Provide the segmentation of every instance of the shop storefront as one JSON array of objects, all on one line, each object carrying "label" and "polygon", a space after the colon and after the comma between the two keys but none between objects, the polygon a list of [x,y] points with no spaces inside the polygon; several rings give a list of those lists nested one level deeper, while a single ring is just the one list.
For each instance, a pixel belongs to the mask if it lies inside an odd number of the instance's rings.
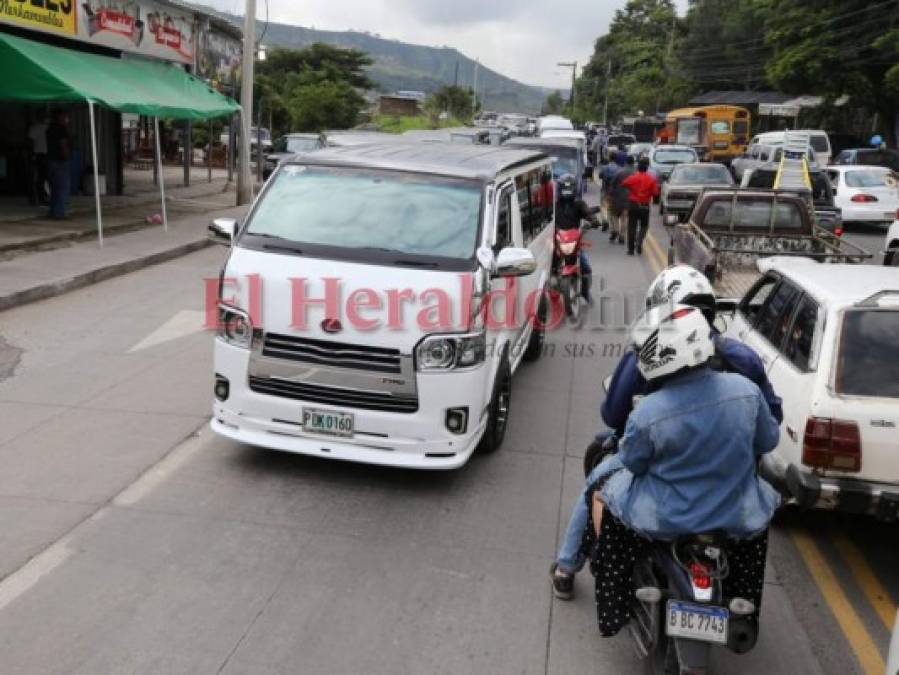
[{"label": "shop storefront", "polygon": [[[0,198],[41,199],[34,145],[28,135],[60,108],[68,114],[71,142],[70,183],[73,193],[92,191],[96,172],[101,194],[120,194],[127,188],[126,167],[152,168],[155,155],[154,117],[172,121],[162,124],[160,147],[185,165],[185,182],[194,153],[191,138],[192,125],[219,116],[230,117],[234,114],[241,54],[240,31],[216,18],[167,0],[0,0],[0,165]],[[164,99],[180,87],[180,102]],[[91,131],[95,132],[96,154],[93,147]],[[163,91],[153,86],[163,81]]]}]

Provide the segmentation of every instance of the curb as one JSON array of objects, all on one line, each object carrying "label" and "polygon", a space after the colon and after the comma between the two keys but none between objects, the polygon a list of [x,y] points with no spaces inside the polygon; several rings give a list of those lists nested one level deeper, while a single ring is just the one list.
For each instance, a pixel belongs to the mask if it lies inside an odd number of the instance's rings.
[{"label": "curb", "polygon": [[212,242],[205,237],[175,247],[121,262],[94,269],[68,278],[42,284],[0,297],[0,311],[6,310],[33,302],[57,296],[118,276],[184,256],[210,246]]}]

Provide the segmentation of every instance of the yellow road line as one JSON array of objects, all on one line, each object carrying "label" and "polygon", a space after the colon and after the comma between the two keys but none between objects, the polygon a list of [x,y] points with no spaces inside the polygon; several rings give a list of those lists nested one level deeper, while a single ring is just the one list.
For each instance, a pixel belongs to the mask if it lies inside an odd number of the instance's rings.
[{"label": "yellow road line", "polygon": [[886,628],[891,632],[897,612],[897,607],[890,596],[864,558],[862,553],[845,534],[841,533],[833,537],[835,546],[852,571],[859,585]]},{"label": "yellow road line", "polygon": [[647,233],[644,243],[649,254],[649,258],[650,264],[657,274],[667,267],[667,255],[665,254],[652,233]]},{"label": "yellow road line", "polygon": [[882,675],[885,670],[885,662],[877,646],[850,602],[837,579],[814,540],[805,532],[792,530],[791,535],[807,567],[855,654],[865,675]]}]

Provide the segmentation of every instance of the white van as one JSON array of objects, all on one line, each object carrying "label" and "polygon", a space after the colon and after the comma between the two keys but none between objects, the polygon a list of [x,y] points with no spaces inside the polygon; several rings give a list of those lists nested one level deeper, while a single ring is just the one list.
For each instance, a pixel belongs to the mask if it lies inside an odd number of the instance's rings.
[{"label": "white van", "polygon": [[537,121],[537,132],[538,136],[542,136],[544,132],[551,129],[558,130],[573,130],[574,128],[573,124],[569,119],[556,115],[551,115],[549,116],[539,117]]},{"label": "white van", "polygon": [[223,436],[271,449],[358,462],[425,469],[452,469],[464,465],[476,448],[492,451],[502,443],[511,404],[511,378],[522,360],[539,358],[543,347],[544,320],[547,316],[555,215],[550,158],[534,150],[448,144],[389,144],[325,149],[283,162],[263,189],[242,225],[231,219],[217,219],[210,228],[212,239],[232,245],[220,283],[219,326],[215,347],[215,396],[211,428]]},{"label": "white van", "polygon": [[[808,134],[809,142],[819,166],[825,167],[830,164],[832,156],[832,148],[830,143],[828,134],[822,130],[806,130],[800,129],[788,131],[792,135],[799,135]],[[750,141],[750,145],[754,144],[765,145],[784,145],[787,132],[783,131],[761,133]]]}]

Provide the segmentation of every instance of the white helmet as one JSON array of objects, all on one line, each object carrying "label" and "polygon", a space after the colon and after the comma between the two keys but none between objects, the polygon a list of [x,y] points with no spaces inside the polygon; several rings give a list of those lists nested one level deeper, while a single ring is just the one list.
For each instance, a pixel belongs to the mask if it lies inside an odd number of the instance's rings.
[{"label": "white helmet", "polygon": [[711,329],[700,309],[687,305],[660,305],[646,311],[636,322],[632,328],[631,337],[637,356],[638,369],[646,380],[654,380],[677,372],[683,369],[696,367],[705,364],[714,355],[714,346],[711,336]]},{"label": "white helmet", "polygon": [[705,275],[689,265],[680,264],[671,266],[662,271],[650,285],[646,298],[646,307],[650,308],[662,305],[672,306],[678,304],[686,304],[700,308],[706,316],[707,320],[712,321],[714,317],[716,299],[714,289]]}]

